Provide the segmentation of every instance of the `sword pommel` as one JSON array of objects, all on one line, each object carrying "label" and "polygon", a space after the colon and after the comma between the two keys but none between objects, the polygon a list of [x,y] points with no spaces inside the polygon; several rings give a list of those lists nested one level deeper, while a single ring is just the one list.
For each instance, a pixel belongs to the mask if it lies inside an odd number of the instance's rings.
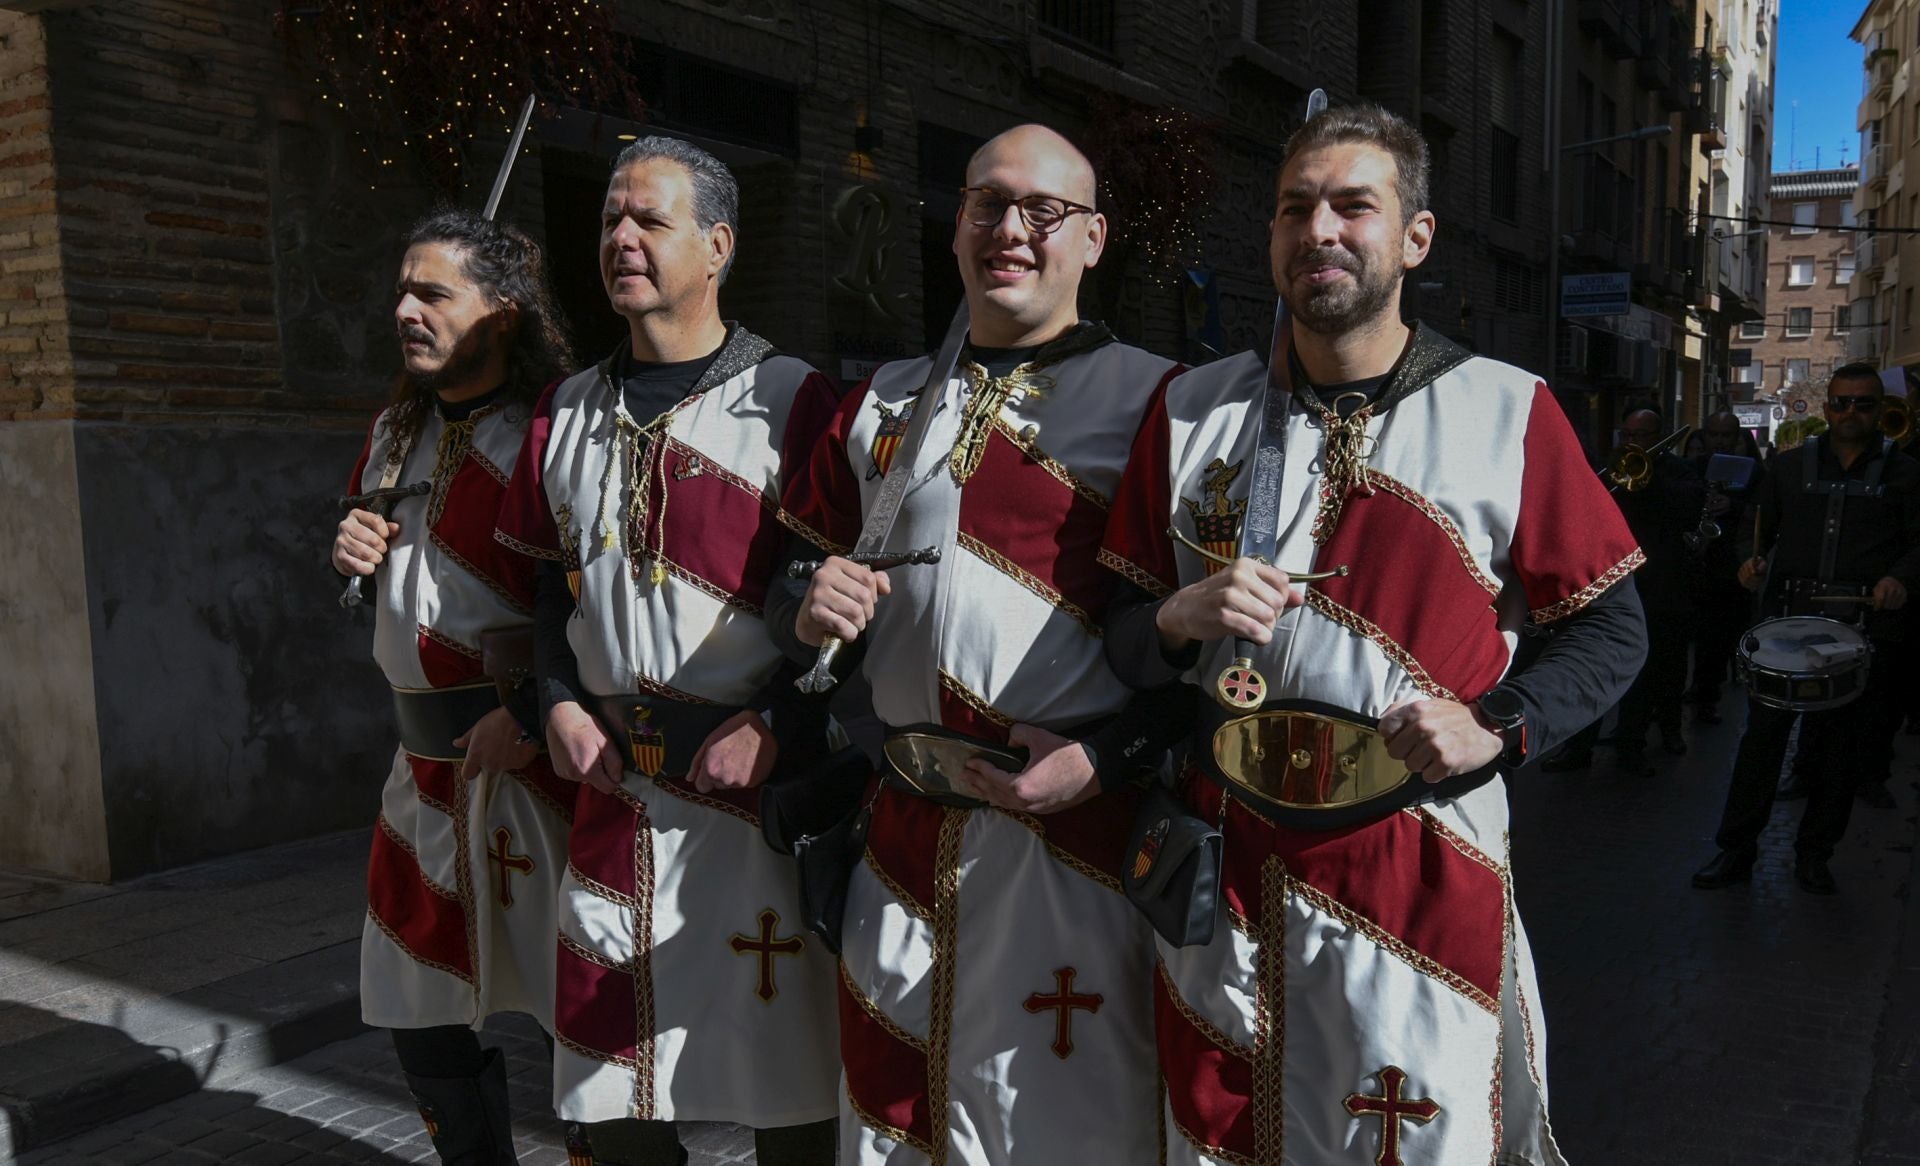
[{"label": "sword pommel", "polygon": [[810,695],[827,692],[835,686],[836,680],[831,671],[832,662],[844,644],[838,637],[829,636],[822,640],[816,661],[813,667],[795,682],[796,689]]},{"label": "sword pommel", "polygon": [[365,493],[345,496],[339,499],[339,506],[344,510],[366,509],[383,516],[388,515],[395,504],[407,498],[424,495],[431,492],[433,484],[430,480],[424,480],[407,486],[376,490]]}]

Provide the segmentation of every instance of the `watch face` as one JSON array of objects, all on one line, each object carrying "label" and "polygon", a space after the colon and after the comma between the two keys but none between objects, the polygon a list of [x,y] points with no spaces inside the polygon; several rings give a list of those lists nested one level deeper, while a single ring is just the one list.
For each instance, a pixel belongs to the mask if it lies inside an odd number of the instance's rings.
[{"label": "watch face", "polygon": [[1490,718],[1503,724],[1510,724],[1522,716],[1523,709],[1518,696],[1508,691],[1494,690],[1482,696],[1478,702],[1480,708]]}]

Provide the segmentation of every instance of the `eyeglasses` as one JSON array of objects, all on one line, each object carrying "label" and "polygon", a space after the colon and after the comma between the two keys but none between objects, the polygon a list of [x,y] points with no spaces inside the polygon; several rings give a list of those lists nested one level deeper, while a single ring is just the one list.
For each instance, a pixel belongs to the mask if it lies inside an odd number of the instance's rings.
[{"label": "eyeglasses", "polygon": [[1837,413],[1850,411],[1871,412],[1879,406],[1880,402],[1878,397],[1859,395],[1849,395],[1845,396],[1831,396],[1827,399],[1826,406],[1828,410]]},{"label": "eyeglasses", "polygon": [[964,197],[962,215],[971,225],[990,229],[1002,222],[1009,206],[1018,206],[1021,219],[1028,232],[1036,236],[1045,236],[1055,231],[1073,214],[1094,213],[1093,208],[1052,196],[1036,194],[1017,199],[988,187],[964,187],[961,191]]}]

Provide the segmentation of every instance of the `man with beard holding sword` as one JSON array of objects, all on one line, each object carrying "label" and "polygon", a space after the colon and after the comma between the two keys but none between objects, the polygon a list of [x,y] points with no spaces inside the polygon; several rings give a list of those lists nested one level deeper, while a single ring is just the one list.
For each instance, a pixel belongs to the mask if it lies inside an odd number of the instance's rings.
[{"label": "man with beard holding sword", "polygon": [[541,400],[500,521],[500,539],[538,559],[538,664],[549,747],[559,774],[581,784],[560,911],[555,1099],[561,1117],[589,1125],[590,1147],[570,1145],[576,1159],[628,1166],[674,1166],[687,1160],[673,1121],[727,1121],[756,1128],[756,1160],[768,1166],[825,1166],[833,1160],[835,1057],[832,954],[803,931],[794,865],[762,843],[756,787],[804,748],[805,719],[772,701],[794,692],[760,616],[785,535],[776,508],[785,464],[798,466],[835,404],[830,383],[718,312],[718,293],[734,254],[739,195],[732,173],[705,151],[675,138],[647,137],[617,156],[603,209],[599,264],[611,305],[629,322],[630,336],[612,356],[552,387]]},{"label": "man with beard holding sword", "polygon": [[[1427,145],[1413,128],[1374,106],[1319,113],[1289,141],[1270,238],[1275,281],[1292,316],[1266,362],[1248,353],[1182,375],[1143,427],[1108,529],[1107,560],[1142,588],[1108,618],[1108,655],[1128,681],[1143,686],[1181,674],[1205,695],[1183,787],[1190,807],[1224,832],[1223,915],[1210,944],[1162,949],[1156,991],[1171,1163],[1562,1162],[1548,1132],[1539,998],[1508,878],[1506,795],[1498,775],[1597,717],[1631,682],[1645,649],[1640,614],[1626,577],[1642,558],[1545,385],[1524,371],[1470,354],[1399,314],[1403,275],[1426,258],[1436,223],[1426,208]],[[1524,673],[1507,675],[1519,627],[1528,618],[1566,628]],[[1200,516],[1238,528],[1238,555],[1205,548]],[[1301,590],[1282,564],[1316,580]]]},{"label": "man with beard holding sword", "polygon": [[535,398],[571,362],[536,245],[520,232],[468,212],[446,211],[413,229],[397,281],[395,315],[405,367],[391,403],[376,419],[350,484],[356,496],[406,484],[424,487],[383,515],[355,508],[339,526],[331,558],[356,598],[370,575],[375,608],[374,653],[392,687],[403,741],[386,785],[368,871],[369,910],[361,950],[361,1000],[365,1022],[390,1029],[403,1070],[442,1161],[467,1164],[514,1162],[504,1062],[498,1050],[483,1051],[472,1029],[496,1011],[522,1011],[552,1031],[554,905],[565,857],[572,788],[557,779],[483,672],[486,653],[508,633],[528,630],[533,599],[532,566],[493,541],[506,475],[519,453]]},{"label": "man with beard holding sword", "polygon": [[[1097,623],[1114,586],[1095,563],[1107,507],[1144,408],[1175,365],[1122,343],[1075,311],[1080,278],[1098,261],[1107,232],[1090,163],[1054,130],[1027,124],[993,138],[971,160],[953,242],[967,304],[939,357],[886,364],[847,398],[785,503],[793,522],[832,558],[770,605],[772,625],[797,659],[813,660],[827,636],[852,643],[857,676],[885,733],[883,780],[873,788],[864,860],[852,873],[842,938],[841,1043],[845,1072],[841,1162],[1013,1166],[1042,1162],[1157,1163],[1159,1092],[1152,1058],[1151,947],[1144,923],[1119,892],[1118,867],[1134,799],[1116,792],[1151,746],[1144,721],[1102,659]],[[934,548],[939,562],[876,572],[845,557],[857,553]]]}]

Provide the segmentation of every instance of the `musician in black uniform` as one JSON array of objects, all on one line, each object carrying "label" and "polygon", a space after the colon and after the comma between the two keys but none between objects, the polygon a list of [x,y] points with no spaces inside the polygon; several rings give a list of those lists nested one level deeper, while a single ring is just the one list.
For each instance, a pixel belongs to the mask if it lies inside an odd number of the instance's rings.
[{"label": "musician in black uniform", "polygon": [[[1684,536],[1696,528],[1706,501],[1706,484],[1684,459],[1667,450],[1650,456],[1648,478],[1636,488],[1616,487],[1612,494],[1648,561],[1633,577],[1645,615],[1648,645],[1646,658],[1631,688],[1620,701],[1614,739],[1616,770],[1631,777],[1649,777],[1654,771],[1645,754],[1648,724],[1658,724],[1663,751],[1671,756],[1686,752],[1681,722],[1690,626],[1701,563],[1684,542]],[[1560,753],[1543,765],[1549,773],[1586,769],[1600,730],[1598,721],[1575,735]],[[1626,444],[1644,451],[1652,449],[1661,438],[1661,416],[1652,410],[1637,410],[1624,419],[1622,431]]]},{"label": "musician in black uniform", "polygon": [[[1831,894],[1836,888],[1827,860],[1846,829],[1856,783],[1884,772],[1898,710],[1895,680],[1901,619],[1909,588],[1920,582],[1920,464],[1883,441],[1876,422],[1883,389],[1876,369],[1856,362],[1837,369],[1830,378],[1825,413],[1829,432],[1775,458],[1760,494],[1759,546],[1740,571],[1743,584],[1762,592],[1765,615],[1810,614],[1844,619],[1864,611],[1865,630],[1875,649],[1863,695],[1833,710],[1805,713],[1799,748],[1819,762],[1796,840],[1795,880],[1808,892]],[[1796,713],[1749,701],[1748,724],[1736,755],[1723,817],[1716,838],[1720,851],[1691,881],[1709,890],[1749,879],[1757,841],[1771,813],[1788,736]],[[1820,602],[1831,597],[1859,597],[1862,604]]]},{"label": "musician in black uniform", "polygon": [[[1753,511],[1765,472],[1759,468],[1759,450],[1752,436],[1731,412],[1720,411],[1707,418],[1703,428],[1704,451],[1694,463],[1709,488],[1703,516],[1721,531],[1717,537],[1700,540],[1700,574],[1691,635],[1693,655],[1692,682],[1686,699],[1693,707],[1696,724],[1718,724],[1722,719],[1718,710],[1721,692],[1740,634],[1752,623],[1753,596],[1739,581],[1739,566],[1752,552]],[[1753,464],[1743,485],[1715,480],[1710,468],[1715,454],[1749,459]]]}]

